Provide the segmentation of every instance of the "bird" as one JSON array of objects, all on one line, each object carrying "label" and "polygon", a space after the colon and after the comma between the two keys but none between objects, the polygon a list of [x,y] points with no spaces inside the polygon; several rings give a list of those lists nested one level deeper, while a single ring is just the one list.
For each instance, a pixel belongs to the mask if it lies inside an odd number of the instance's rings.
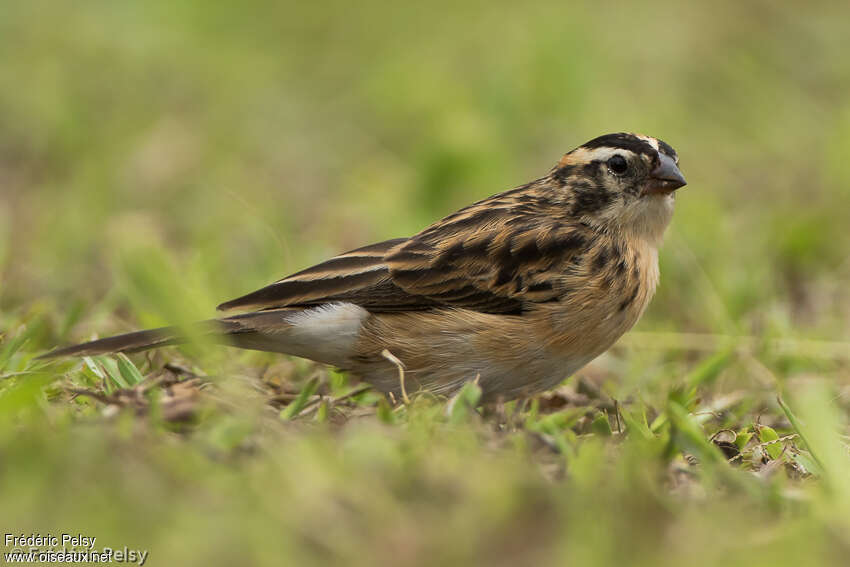
[{"label": "bird", "polygon": [[[399,396],[421,391],[449,398],[472,380],[481,388],[481,403],[521,399],[551,389],[611,347],[641,317],[654,294],[659,280],[658,250],[673,213],[676,190],[686,185],[675,149],[663,141],[646,135],[622,132],[599,136],[563,155],[545,176],[469,205],[436,222],[411,237],[391,239],[343,253],[219,306],[219,310],[237,313],[200,323],[202,331],[215,340],[237,347],[292,355],[339,367],[388,395]],[[54,350],[41,357],[50,358],[140,351],[185,342],[177,329],[165,327],[114,336]]]}]

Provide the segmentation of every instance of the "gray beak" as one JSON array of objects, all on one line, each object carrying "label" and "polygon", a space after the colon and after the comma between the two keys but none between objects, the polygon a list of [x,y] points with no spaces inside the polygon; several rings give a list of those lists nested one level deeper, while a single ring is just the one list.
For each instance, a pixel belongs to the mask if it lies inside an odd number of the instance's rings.
[{"label": "gray beak", "polygon": [[647,188],[643,194],[667,194],[685,185],[686,181],[673,159],[666,155],[660,153],[660,162],[658,166],[652,170]]}]

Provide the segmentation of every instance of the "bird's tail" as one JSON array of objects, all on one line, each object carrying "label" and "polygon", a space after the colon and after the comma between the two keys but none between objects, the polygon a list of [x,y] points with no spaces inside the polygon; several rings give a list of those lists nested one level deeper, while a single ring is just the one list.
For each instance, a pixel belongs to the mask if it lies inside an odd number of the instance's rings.
[{"label": "bird's tail", "polygon": [[43,359],[76,356],[88,356],[121,352],[128,353],[137,352],[163,346],[178,344],[182,342],[175,327],[164,327],[162,328],[139,331],[118,335],[55,349],[39,356],[38,359]]},{"label": "bird's tail", "polygon": [[[38,357],[42,359],[79,356],[86,356],[117,353],[133,353],[161,347],[182,344],[188,340],[184,332],[175,326],[131,332],[55,349]],[[291,313],[290,309],[243,314],[221,319],[204,321],[196,324],[196,328],[191,330],[193,334],[205,337],[216,342],[224,342],[247,348],[252,348],[251,344],[256,342],[256,338],[252,339],[252,335],[257,335],[264,323],[266,327],[272,320],[279,328],[285,325],[285,319],[281,316],[281,312]]]},{"label": "bird's tail", "polygon": [[[342,303],[306,308],[284,308],[252,312],[199,323],[191,334],[241,348],[289,354],[343,367],[352,353],[361,323],[369,313],[356,305]],[[129,353],[188,342],[186,336],[177,327],[165,327],[119,335],[61,348],[46,353],[38,358],[50,358],[107,354],[120,352]]]},{"label": "bird's tail", "polygon": [[[64,357],[87,356],[117,353],[133,353],[160,347],[182,344],[187,342],[186,335],[176,327],[163,327],[160,328],[131,332],[55,349],[39,356],[38,359],[44,359]],[[232,331],[224,320],[214,320],[199,323],[195,332],[219,342],[226,339]]]}]

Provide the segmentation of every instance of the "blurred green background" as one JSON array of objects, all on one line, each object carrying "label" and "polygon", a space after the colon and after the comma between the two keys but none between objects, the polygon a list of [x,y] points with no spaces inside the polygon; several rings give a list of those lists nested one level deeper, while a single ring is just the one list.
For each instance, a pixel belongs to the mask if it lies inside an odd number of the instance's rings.
[{"label": "blurred green background", "polygon": [[[0,11],[0,323],[4,336],[0,391],[0,487],[6,532],[79,530],[117,545],[151,549],[149,564],[451,563],[662,564],[824,564],[848,557],[850,497],[844,430],[850,382],[850,246],[850,4],[839,2],[522,2],[134,2],[3,1]],[[516,438],[497,449],[487,420],[447,426],[438,406],[427,406],[387,428],[368,418],[341,431],[269,422],[249,386],[233,387],[234,412],[211,411],[190,434],[177,434],[130,415],[105,421],[92,404],[82,409],[49,399],[80,372],[79,362],[42,367],[31,357],[58,344],[135,328],[208,318],[216,305],[346,249],[409,234],[465,204],[541,176],[568,150],[602,133],[633,130],[662,138],[677,149],[686,180],[663,252],[659,293],[633,334],[597,365],[609,395],[661,408],[701,360],[728,347],[738,353],[688,407],[693,417],[701,400],[739,395],[729,423],[706,424],[705,439],[720,427],[756,422],[763,413],[791,430],[774,397],[787,394],[836,454],[814,480],[774,479],[739,488],[723,462],[698,474],[698,495],[671,496],[670,456],[690,447],[672,432],[662,448],[579,437],[554,481]],[[278,356],[188,350],[186,355],[226,391],[255,369],[281,363]],[[294,381],[322,370],[295,361]]]}]

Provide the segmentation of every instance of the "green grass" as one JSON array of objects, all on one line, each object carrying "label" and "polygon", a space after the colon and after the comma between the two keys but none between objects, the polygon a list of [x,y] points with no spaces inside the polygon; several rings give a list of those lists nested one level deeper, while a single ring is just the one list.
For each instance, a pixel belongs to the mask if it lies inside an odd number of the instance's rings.
[{"label": "green grass", "polygon": [[[430,3],[130,3],[6,2],[0,14],[0,484],[4,534],[80,532],[98,538],[96,547],[148,549],[150,565],[315,564],[772,565],[843,565],[850,549],[850,268],[846,228],[850,223],[850,42],[845,29],[850,7],[824,1],[800,7],[723,2],[701,5],[654,1],[625,6],[594,2]],[[33,358],[56,345],[143,327],[207,319],[216,305],[345,249],[410,233],[467,203],[542,175],[567,150],[599,134],[623,129],[659,136],[677,148],[686,179],[661,257],[661,286],[644,319],[615,348],[553,392],[521,404],[477,409],[474,384],[452,401],[421,397],[395,405],[334,371],[302,360],[207,345],[202,341],[149,354],[46,363]]]}]

